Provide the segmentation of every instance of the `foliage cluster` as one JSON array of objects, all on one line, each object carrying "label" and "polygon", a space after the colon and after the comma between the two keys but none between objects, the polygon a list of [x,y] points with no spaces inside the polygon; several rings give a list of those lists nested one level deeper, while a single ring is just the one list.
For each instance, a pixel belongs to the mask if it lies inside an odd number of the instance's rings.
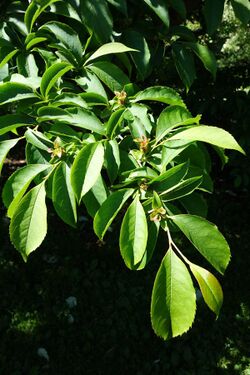
[{"label": "foliage cluster", "polygon": [[[47,212],[46,197],[52,201],[55,210],[60,218],[72,227],[76,226],[79,213],[86,212],[93,218],[94,231],[101,241],[115,219],[123,215],[119,239],[121,255],[127,267],[133,270],[142,270],[152,258],[160,229],[167,233],[168,247],[155,279],[152,296],[151,311],[152,326],[156,334],[166,339],[179,335],[187,331],[193,323],[196,309],[196,295],[191,276],[195,279],[209,308],[218,316],[223,298],[219,282],[211,272],[191,262],[173,240],[171,233],[178,231],[182,232],[207,261],[219,272],[223,274],[231,257],[228,244],[216,226],[205,219],[207,208],[203,193],[213,191],[210,156],[205,145],[210,143],[225,163],[225,148],[245,153],[229,132],[217,127],[200,124],[201,116],[192,116],[179,94],[171,88],[164,86],[155,86],[140,90],[130,79],[134,64],[139,75],[145,77],[136,58],[140,45],[115,41],[105,43],[96,48],[98,41],[102,43],[110,38],[113,30],[106,1],[88,2],[45,0],[31,2],[26,8],[15,2],[18,12],[2,25],[0,42],[1,48],[1,77],[0,94],[1,116],[0,135],[7,137],[0,144],[0,158],[1,168],[9,151],[18,144],[25,144],[25,150],[27,165],[13,173],[3,187],[2,196],[10,222],[10,239],[25,261],[30,253],[40,246],[47,232]],[[215,63],[210,51],[194,41],[185,43],[201,58],[206,68],[214,74]],[[162,20],[166,28],[168,13],[165,6],[155,7],[151,1],[144,1]],[[185,75],[181,75],[188,89],[192,83],[190,71]],[[184,62],[189,61],[185,51]],[[131,39],[138,41],[135,35]]]}]

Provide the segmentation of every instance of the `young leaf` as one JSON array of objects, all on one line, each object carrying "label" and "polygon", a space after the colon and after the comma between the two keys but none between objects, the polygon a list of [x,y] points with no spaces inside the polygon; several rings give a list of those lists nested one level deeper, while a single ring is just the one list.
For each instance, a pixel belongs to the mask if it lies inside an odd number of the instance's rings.
[{"label": "young leaf", "polygon": [[10,225],[10,238],[13,244],[20,253],[26,262],[29,254],[40,246],[47,232],[47,210],[45,200],[46,193],[45,190],[45,184],[43,181],[42,183],[30,190],[21,200],[13,215]]},{"label": "young leaf", "polygon": [[5,184],[2,193],[2,199],[7,209],[8,207],[7,215],[11,218],[18,204],[25,193],[31,182],[38,174],[42,172],[51,167],[50,165],[42,164],[30,164],[26,166],[15,171],[9,178]]},{"label": "young leaf", "polygon": [[177,133],[168,139],[173,140],[177,139],[182,140],[186,140],[190,142],[197,141],[207,142],[211,144],[225,149],[229,149],[236,150],[244,154],[246,153],[244,151],[236,141],[232,135],[223,129],[217,127],[211,126],[202,125],[200,126],[192,127],[183,131]]},{"label": "young leaf", "polygon": [[180,96],[176,91],[171,88],[162,86],[153,86],[155,87],[150,87],[142,91],[138,92],[133,100],[130,101],[135,102],[137,102],[146,100],[153,101],[157,101],[168,104],[173,105],[177,105],[185,107],[185,105]]},{"label": "young leaf", "polygon": [[65,162],[61,162],[57,168],[53,176],[52,195],[52,199],[54,207],[59,217],[66,223],[72,226],[72,227],[76,227],[77,218],[76,203],[74,193],[71,185],[70,178],[70,169]]},{"label": "young leaf", "polygon": [[230,260],[230,251],[228,243],[218,229],[217,226],[209,222],[203,218],[193,215],[183,214],[172,216],[171,215],[171,219],[179,228],[197,249],[214,267],[218,271],[223,274],[225,271]]},{"label": "young leaf", "polygon": [[218,281],[214,275],[207,270],[195,264],[191,263],[189,265],[192,272],[198,283],[202,293],[204,299],[209,308],[218,316],[223,302],[223,294],[222,289]]},{"label": "young leaf", "polygon": [[152,0],[144,0],[144,1],[155,13],[162,21],[167,28],[169,28],[169,22],[170,24],[168,8],[166,2],[162,0],[156,0],[158,1]]},{"label": "young leaf", "polygon": [[58,62],[60,63],[56,63],[50,67],[46,70],[42,77],[41,84],[40,88],[42,96],[46,99],[50,91],[60,77],[64,75],[67,72],[72,69],[72,66],[70,65],[66,62]]},{"label": "young leaf", "polygon": [[19,140],[19,138],[15,138],[17,139],[12,139],[0,142],[0,174],[1,176],[1,172],[4,161],[7,155],[11,148],[12,148],[16,145]]},{"label": "young leaf", "polygon": [[177,256],[172,249],[169,249],[163,260],[156,276],[153,288],[151,303],[151,318],[152,326],[156,334],[166,340],[183,334],[190,328],[194,320],[196,307],[196,297],[191,277],[185,265]]},{"label": "young leaf", "polygon": [[90,143],[84,147],[82,149],[77,155],[72,166],[71,173],[71,183],[76,196],[78,201],[79,202],[86,193],[92,188],[96,181],[101,171],[103,165],[104,159],[104,149],[102,143],[98,142]]},{"label": "young leaf", "polygon": [[112,54],[128,52],[133,51],[137,51],[136,49],[128,47],[125,45],[119,42],[111,42],[113,43],[108,43],[104,44],[100,47],[85,61],[84,65],[85,65],[91,61],[105,55]]},{"label": "young leaf", "polygon": [[108,229],[118,213],[121,209],[127,200],[133,193],[135,189],[121,189],[109,195],[95,215],[93,226],[94,226],[94,230],[97,236],[101,239],[103,238],[107,230]]},{"label": "young leaf", "polygon": [[129,83],[129,79],[122,70],[115,65],[109,62],[105,61],[99,61],[101,62],[96,62],[88,66],[88,70],[89,68],[112,92],[117,91],[122,91],[125,85]]},{"label": "young leaf", "polygon": [[146,217],[145,212],[141,203],[138,195],[137,195],[127,210],[122,222],[119,241],[121,254],[127,267],[132,269],[141,261],[146,250],[148,234],[147,220]]},{"label": "young leaf", "polygon": [[206,23],[207,30],[210,35],[214,33],[219,26],[221,22],[223,14],[225,0],[205,0],[205,5],[204,3],[203,11]]}]

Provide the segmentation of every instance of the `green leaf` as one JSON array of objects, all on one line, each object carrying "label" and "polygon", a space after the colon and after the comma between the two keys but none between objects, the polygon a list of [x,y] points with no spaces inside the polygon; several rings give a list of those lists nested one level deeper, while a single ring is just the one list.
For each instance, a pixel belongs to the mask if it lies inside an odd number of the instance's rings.
[{"label": "green leaf", "polygon": [[37,3],[39,2],[33,1],[31,2],[28,7],[25,13],[24,20],[26,26],[29,33],[30,33],[32,29],[35,22],[41,13],[50,5],[60,0],[45,0],[39,4]]},{"label": "green leaf", "polygon": [[40,29],[41,30],[47,30],[54,34],[54,35],[62,44],[74,57],[76,61],[79,66],[81,65],[82,59],[83,50],[81,42],[77,33],[69,26],[64,23],[60,22],[51,21],[43,25]]},{"label": "green leaf", "polygon": [[127,267],[132,269],[141,261],[146,250],[148,234],[147,220],[146,217],[145,212],[141,203],[138,195],[137,195],[127,210],[124,217],[122,222],[119,241],[121,254]]},{"label": "green leaf", "polygon": [[138,103],[131,103],[129,107],[129,111],[131,112],[133,116],[139,118],[143,124],[143,126],[148,134],[151,134],[152,128],[152,124],[149,117],[148,112],[149,108],[146,105]]},{"label": "green leaf", "polygon": [[31,144],[32,143],[27,143],[26,146],[26,159],[28,164],[49,164],[51,157],[51,156],[47,151],[40,149],[39,149]]},{"label": "green leaf", "polygon": [[183,19],[184,21],[186,18],[186,13],[187,13],[185,4],[183,0],[170,0],[170,4],[173,9],[175,9],[175,10]]},{"label": "green leaf", "polygon": [[172,188],[182,180],[188,172],[189,164],[190,163],[186,162],[175,166],[169,169],[165,172],[161,174],[157,177],[152,180],[148,183],[151,189],[158,191],[165,191]]},{"label": "green leaf", "polygon": [[180,106],[170,106],[168,107],[162,111],[157,121],[156,134],[156,141],[158,142],[168,134],[171,130],[183,125],[198,124],[201,116],[199,115],[198,115],[194,118],[192,117],[190,112],[185,108]]},{"label": "green leaf", "polygon": [[[38,88],[40,85],[41,78],[39,77],[38,76],[38,68],[33,54],[32,53],[26,54],[28,53],[20,53],[17,57],[17,65],[19,74],[25,77],[29,77],[33,79],[30,80],[26,79],[26,84],[34,90]],[[25,85],[25,82],[21,82],[19,83],[24,83]],[[12,79],[14,75],[13,73],[12,77]]]},{"label": "green leaf", "polygon": [[160,226],[160,222],[148,221],[147,226],[148,224],[148,236],[146,249],[144,254],[141,260],[133,269],[140,270],[144,269],[145,267],[150,261],[153,255],[156,245]]},{"label": "green leaf", "polygon": [[12,148],[16,145],[19,140],[19,138],[15,138],[17,139],[12,139],[0,142],[0,174],[1,176],[1,172],[3,165],[3,164],[7,155],[11,148]]},{"label": "green leaf", "polygon": [[128,47],[122,43],[118,42],[112,42],[104,44],[100,47],[85,61],[84,65],[85,65],[91,61],[105,55],[112,54],[128,52],[132,51],[136,51],[136,49]]},{"label": "green leaf", "polygon": [[98,75],[96,75],[90,71],[85,70],[84,75],[80,77],[75,80],[78,85],[87,93],[91,93],[93,95],[95,94],[100,96],[106,99],[106,103],[107,105],[108,101],[107,95],[101,82],[97,76]]},{"label": "green leaf", "polygon": [[189,178],[185,180],[180,182],[176,185],[175,186],[160,194],[161,198],[164,202],[175,200],[188,195],[190,194],[200,186],[202,182],[202,176],[197,176],[195,177]]},{"label": "green leaf", "polygon": [[166,2],[162,0],[156,0],[158,1],[152,0],[143,0],[155,13],[162,21],[167,28],[169,28],[169,22],[170,24],[168,8]]},{"label": "green leaf", "polygon": [[8,209],[7,216],[11,218],[20,201],[33,179],[42,172],[52,167],[50,165],[40,164],[31,164],[19,169],[14,172],[9,178],[4,186],[2,193],[2,198],[5,205]]},{"label": "green leaf", "polygon": [[76,203],[74,193],[71,185],[70,178],[70,169],[65,162],[61,162],[57,168],[53,176],[52,193],[52,199],[54,207],[59,217],[66,223],[72,226],[72,227],[76,227],[77,217]]},{"label": "green leaf", "polygon": [[190,328],[194,320],[196,307],[196,297],[191,277],[185,265],[177,256],[172,249],[169,249],[163,260],[156,276],[153,288],[151,303],[151,318],[152,326],[156,334],[166,340],[183,334]]},{"label": "green leaf", "polygon": [[175,64],[179,75],[185,86],[187,91],[189,90],[193,83],[196,78],[196,72],[194,60],[193,55],[193,53],[182,44],[180,43],[173,43],[172,48],[172,53]]},{"label": "green leaf", "polygon": [[15,130],[19,127],[24,126],[24,127],[32,124],[33,122],[34,124],[34,120],[32,117],[22,114],[10,114],[8,115],[4,115],[0,116],[0,135],[2,135],[10,131],[14,131]]},{"label": "green leaf", "polygon": [[194,276],[198,283],[202,293],[204,299],[209,308],[218,316],[223,302],[223,294],[222,289],[218,281],[214,275],[207,270],[193,263],[189,263],[190,268]]},{"label": "green leaf", "polygon": [[0,50],[0,68],[2,68],[6,63],[7,65],[8,61],[12,59],[12,57],[14,57],[18,51],[20,50],[16,49],[10,51],[9,47],[2,47]]},{"label": "green leaf", "polygon": [[116,178],[117,177],[120,165],[120,159],[119,148],[118,144],[116,140],[112,140],[105,142],[105,167],[107,168],[107,172],[111,183],[112,184]]},{"label": "green leaf", "polygon": [[128,199],[133,193],[135,189],[122,189],[115,192],[108,196],[108,197],[101,206],[97,212],[95,216],[93,224],[96,235],[101,239],[103,238],[107,230],[125,203]]},{"label": "green leaf", "polygon": [[38,131],[33,131],[32,129],[28,129],[25,133],[25,136],[28,142],[32,144],[34,146],[42,150],[49,152],[51,148],[52,150],[54,147],[54,145],[52,141],[51,141],[42,133]]},{"label": "green leaf", "polygon": [[21,200],[13,215],[10,225],[10,238],[13,244],[20,253],[26,262],[29,254],[40,246],[47,232],[47,210],[45,200],[46,193],[45,190],[45,184],[43,181],[42,183],[30,190]]},{"label": "green leaf", "polygon": [[135,99],[131,100],[131,101],[135,102],[147,100],[152,101],[157,101],[168,104],[173,105],[177,105],[185,107],[185,105],[180,96],[176,91],[171,88],[163,86],[153,86],[155,87],[150,87],[144,90],[137,93],[135,97]]},{"label": "green leaf", "polygon": [[146,40],[142,34],[136,31],[132,30],[126,30],[123,34],[123,39],[126,44],[130,47],[135,48],[137,52],[131,52],[131,54],[132,58],[137,70],[139,80],[140,79],[145,79],[150,71],[151,67],[150,60],[151,62],[151,55],[149,47]]},{"label": "green leaf", "polygon": [[82,97],[81,94],[77,94],[68,92],[66,93],[61,94],[57,96],[56,96],[53,102],[53,106],[58,106],[56,107],[63,106],[67,106],[71,107],[73,106],[77,106],[88,109],[88,106],[86,102]]},{"label": "green leaf", "polygon": [[203,13],[205,18],[208,34],[212,35],[216,30],[219,26],[222,20],[223,13],[225,0],[205,0],[205,3],[203,9]]},{"label": "green leaf", "polygon": [[191,41],[191,42],[195,42],[196,41],[196,37],[193,31],[191,31],[188,27],[181,25],[176,25],[178,26],[174,26],[170,29],[172,30],[172,35],[175,35],[180,37],[184,40]]},{"label": "green leaf", "polygon": [[98,142],[94,142],[96,143],[91,143],[82,148],[82,149],[77,155],[72,166],[71,173],[71,183],[76,196],[79,203],[82,198],[93,186],[97,180],[102,168],[104,160],[104,149],[102,143]]},{"label": "green leaf", "polygon": [[29,98],[36,98],[36,95],[34,94],[32,89],[28,86],[20,83],[11,82],[7,82],[5,83],[1,83],[0,86],[0,105],[26,99]]},{"label": "green leaf", "polygon": [[235,15],[246,27],[250,19],[250,4],[248,0],[232,0],[229,2],[231,2]]},{"label": "green leaf", "polygon": [[127,16],[127,4],[126,0],[106,0],[115,7],[122,13],[126,16]]},{"label": "green leaf", "polygon": [[236,141],[232,135],[223,129],[217,127],[211,126],[202,125],[200,126],[195,126],[180,132],[176,134],[169,138],[169,140],[186,140],[189,142],[199,141],[209,143],[216,146],[226,149],[230,149],[239,151],[243,154],[245,154],[244,150],[240,146]]},{"label": "green leaf", "polygon": [[217,62],[215,57],[212,51],[206,46],[202,45],[198,43],[185,42],[185,45],[189,46],[195,53],[202,62],[205,68],[211,73],[213,78],[215,79],[216,78],[217,66]]},{"label": "green leaf", "polygon": [[105,133],[105,129],[103,125],[96,115],[91,111],[81,108],[77,107],[73,108],[69,108],[66,110],[59,108],[50,106],[52,107],[43,107],[39,109],[38,113],[39,117],[38,122],[55,120],[58,122],[56,123],[69,124],[80,128],[89,130],[102,135]]},{"label": "green leaf", "polygon": [[205,218],[207,216],[208,206],[206,201],[204,197],[198,193],[197,192],[193,192],[192,194],[181,198],[180,201],[183,206],[184,207],[188,214],[200,216]]},{"label": "green leaf", "polygon": [[120,108],[111,114],[107,123],[106,133],[109,138],[112,139],[116,137],[119,131],[119,127],[124,117],[124,108]]},{"label": "green leaf", "polygon": [[218,271],[223,274],[230,260],[230,250],[227,242],[223,236],[215,225],[200,217],[194,215],[182,214],[180,215],[171,216],[171,219],[179,228],[197,249],[214,267]]},{"label": "green leaf", "polygon": [[128,77],[124,74],[122,70],[115,65],[109,62],[99,61],[101,62],[96,62],[88,66],[88,70],[89,68],[112,92],[117,91],[122,91],[125,85],[129,83],[130,82]]},{"label": "green leaf", "polygon": [[47,69],[44,74],[43,74],[40,88],[42,96],[46,99],[47,98],[50,91],[55,84],[56,84],[57,80],[67,72],[72,69],[72,66],[65,62],[58,62],[60,63],[56,63]]},{"label": "green leaf", "polygon": [[112,17],[109,11],[107,3],[105,0],[94,0],[96,1],[88,0],[80,0],[80,8],[82,17],[85,23],[88,28],[96,37],[101,43],[105,42],[109,40],[111,36],[113,28],[113,22]]},{"label": "green leaf", "polygon": [[31,39],[26,45],[26,49],[29,50],[38,44],[47,40],[47,38],[45,37],[35,37]]},{"label": "green leaf", "polygon": [[82,200],[86,207],[88,214],[93,218],[98,210],[99,210],[101,206],[107,198],[107,188],[105,183],[101,175],[100,174],[95,183],[91,189],[86,193],[82,199]]}]

